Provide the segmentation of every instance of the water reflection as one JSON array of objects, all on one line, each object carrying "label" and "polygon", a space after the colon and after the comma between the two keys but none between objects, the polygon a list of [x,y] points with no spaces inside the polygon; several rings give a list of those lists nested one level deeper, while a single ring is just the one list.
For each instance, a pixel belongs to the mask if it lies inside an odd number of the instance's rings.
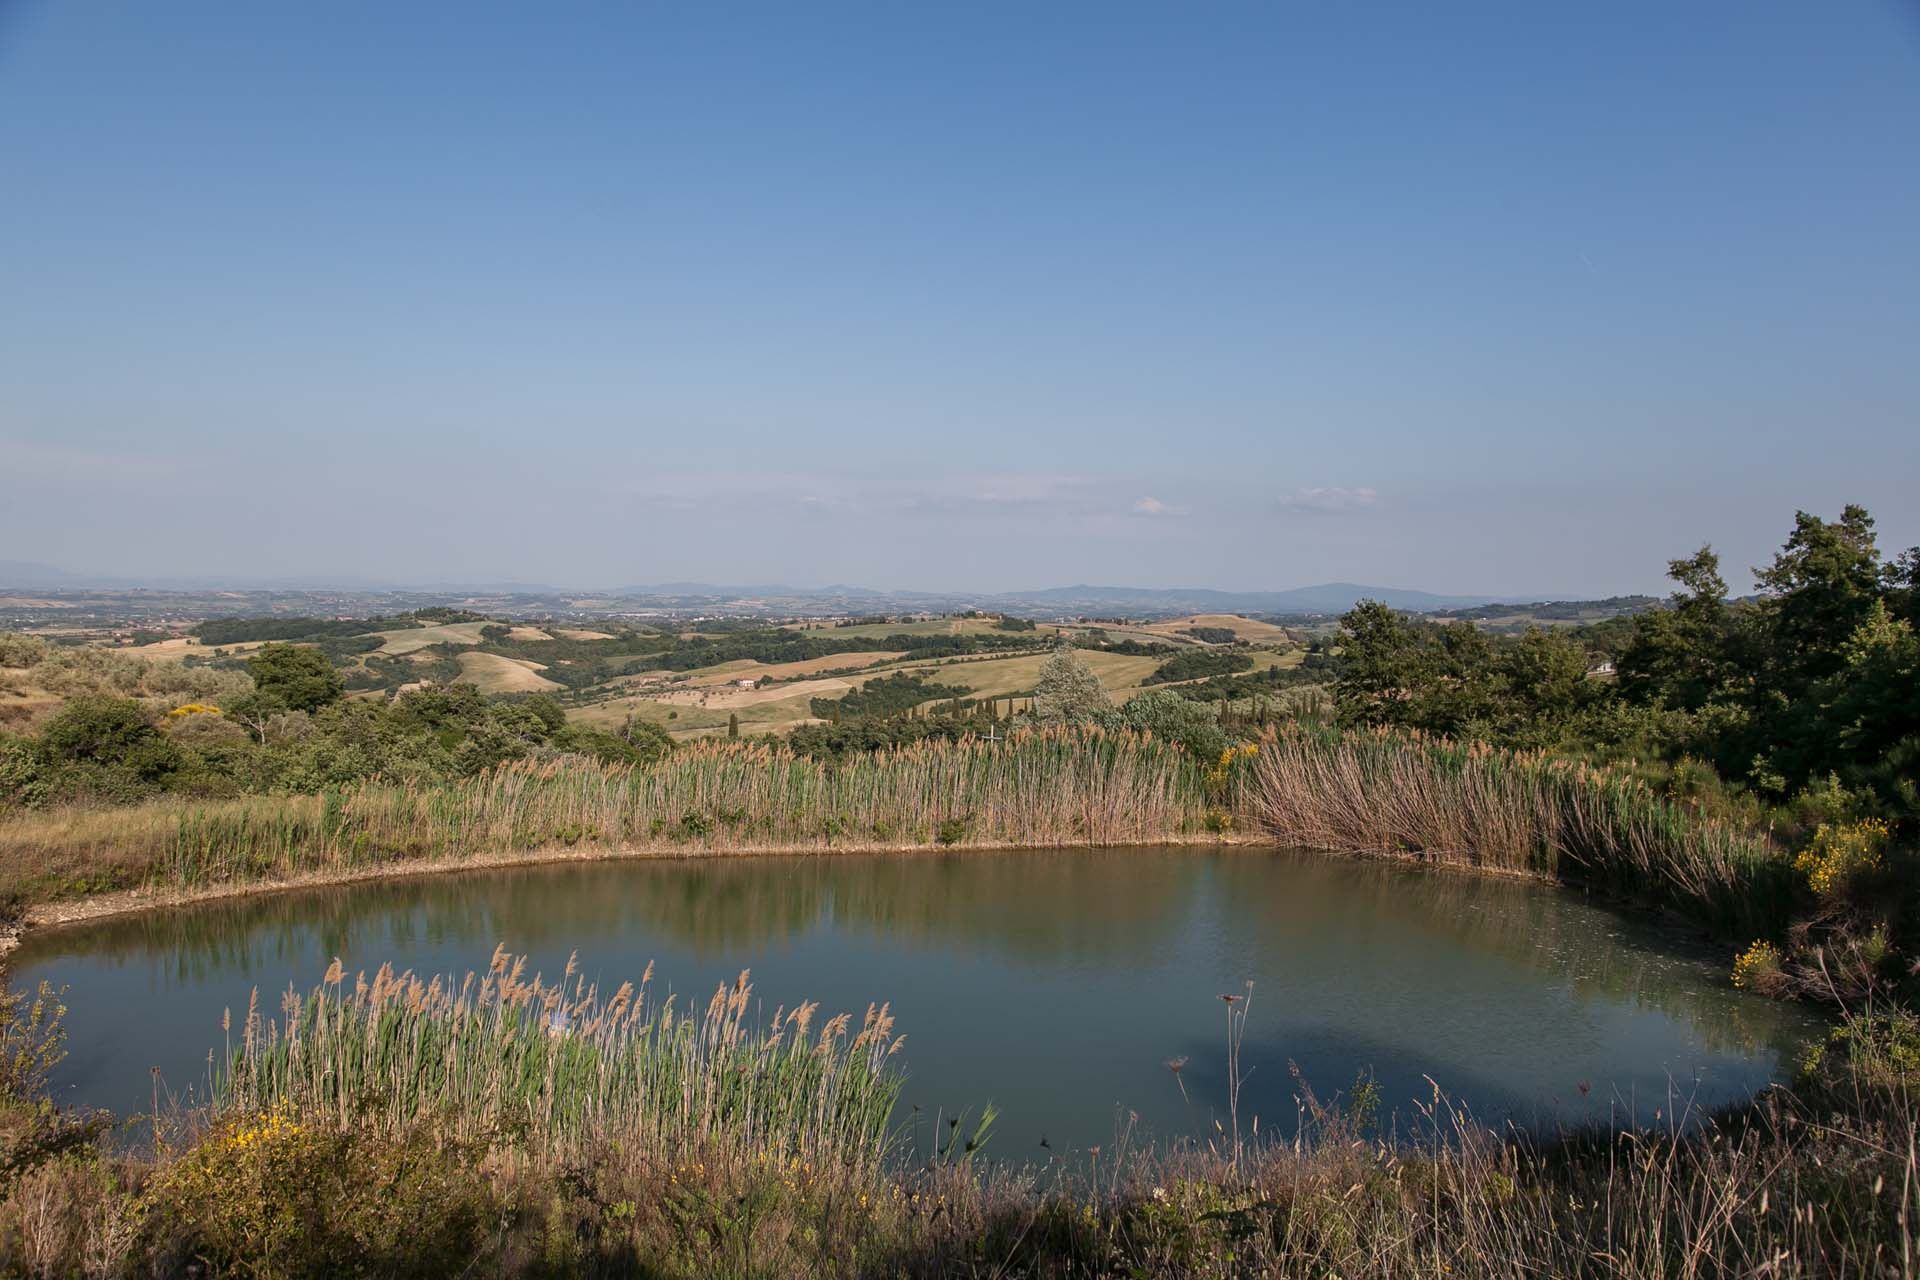
[{"label": "water reflection", "polygon": [[[1259,1065],[1250,1101],[1271,1126],[1294,1113],[1290,1060],[1324,1092],[1370,1068],[1395,1108],[1424,1095],[1429,1074],[1481,1110],[1539,1122],[1602,1117],[1621,1099],[1665,1098],[1670,1081],[1718,1101],[1761,1087],[1809,1027],[1799,1014],[1727,990],[1718,959],[1684,955],[1652,929],[1541,886],[1269,850],[1196,851],[1137,849],[569,864],[320,889],[135,916],[33,936],[15,957],[17,972],[70,986],[73,1057],[59,1077],[71,1095],[122,1110],[143,1108],[152,1064],[177,1085],[202,1077],[222,1007],[244,1003],[249,989],[311,984],[332,957],[449,972],[479,965],[502,940],[554,972],[576,948],[588,970],[618,981],[657,959],[662,978],[687,991],[751,966],[767,1005],[808,996],[840,1009],[891,999],[908,1038],[909,1099],[928,1110],[999,1103],[1016,1155],[1045,1132],[1054,1145],[1103,1141],[1117,1107],[1133,1110],[1157,1133],[1197,1132],[1224,1108],[1217,993],[1257,981],[1246,1061]],[[1186,1055],[1184,1102],[1163,1062]]]}]

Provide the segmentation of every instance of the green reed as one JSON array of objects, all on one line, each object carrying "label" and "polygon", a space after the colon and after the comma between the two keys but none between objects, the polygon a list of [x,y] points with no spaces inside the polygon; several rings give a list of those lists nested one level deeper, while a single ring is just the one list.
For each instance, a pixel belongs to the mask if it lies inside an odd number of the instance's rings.
[{"label": "green reed", "polygon": [[699,744],[644,767],[605,766],[576,756],[517,762],[460,782],[431,786],[372,784],[311,796],[260,796],[221,800],[171,799],[133,806],[21,816],[0,824],[0,890],[21,899],[137,887],[182,889],[366,869],[402,861],[445,860],[567,846],[691,852],[930,845],[1110,845],[1152,841],[1202,830],[1207,808],[1200,769],[1173,744],[1140,736],[1083,731],[1016,732],[1006,740],[927,743],[838,761],[816,760],[765,744]]},{"label": "green reed", "polygon": [[252,1006],[242,1022],[239,1046],[215,1082],[215,1111],[224,1115],[282,1111],[304,1121],[401,1135],[430,1120],[460,1138],[510,1139],[543,1156],[569,1160],[606,1143],[665,1160],[693,1155],[796,1159],[838,1168],[877,1169],[890,1144],[889,1120],[902,1080],[890,1061],[901,1045],[887,1006],[870,1006],[858,1028],[844,1012],[816,1026],[817,1005],[778,1010],[758,1029],[747,973],[717,989],[701,1011],[652,990],[652,971],[606,996],[569,968],[557,983],[526,976],[526,961],[501,949],[485,973],[469,973],[462,982],[382,969],[348,984],[338,962],[305,999],[288,992],[278,1022]]}]

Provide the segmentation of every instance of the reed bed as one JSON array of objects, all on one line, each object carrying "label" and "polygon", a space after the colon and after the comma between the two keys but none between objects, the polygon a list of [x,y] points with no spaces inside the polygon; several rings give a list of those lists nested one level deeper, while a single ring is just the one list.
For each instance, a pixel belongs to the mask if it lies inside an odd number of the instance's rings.
[{"label": "reed bed", "polygon": [[0,823],[0,893],[20,901],[141,887],[179,889],[362,870],[402,861],[435,861],[561,846],[601,846],[640,850],[712,851],[930,845],[1108,845],[1149,842],[1204,829],[1207,805],[1200,769],[1173,744],[1131,734],[1054,730],[1015,733],[1005,740],[926,743],[841,761],[819,761],[762,743],[688,746],[654,765],[616,768],[573,757],[509,764],[471,779],[443,786],[368,785],[319,795],[170,800],[120,808],[27,815]]},{"label": "reed bed", "polygon": [[42,1098],[0,1090],[0,1134],[12,1144],[0,1189],[0,1270],[9,1275],[556,1276],[939,1278],[984,1276],[1494,1278],[1910,1277],[1920,1272],[1920,1124],[1912,1016],[1894,1010],[1844,1024],[1794,1085],[1740,1107],[1699,1115],[1679,1089],[1638,1125],[1537,1139],[1487,1127],[1434,1090],[1408,1132],[1384,1131],[1350,1100],[1319,1100],[1301,1080],[1293,1136],[1165,1148],[1136,1143],[1129,1128],[1070,1164],[1010,1165],[952,1151],[917,1164],[885,1158],[893,1040],[882,1008],[859,1035],[818,1036],[745,1029],[746,983],[722,985],[702,1015],[668,1017],[639,990],[601,1001],[569,976],[551,988],[502,957],[458,992],[384,972],[350,988],[338,973],[295,1007],[281,1033],[251,1019],[211,1124],[142,1153],[44,1122],[57,1112]]},{"label": "reed bed", "polygon": [[1415,853],[1475,867],[1552,877],[1675,908],[1724,937],[1742,940],[1782,933],[1793,915],[1798,884],[1787,855],[1762,834],[1705,819],[1657,796],[1638,780],[1575,762],[1387,731],[1342,735],[1310,728],[1271,737],[1260,746],[1250,799],[1259,822],[1281,842],[1316,848]]},{"label": "reed bed", "polygon": [[700,1012],[652,991],[652,970],[606,997],[575,973],[572,961],[558,983],[526,977],[526,960],[500,949],[485,974],[427,980],[386,967],[347,986],[339,962],[305,999],[289,992],[278,1023],[253,1006],[242,1021],[240,1046],[215,1081],[215,1113],[242,1117],[266,1114],[399,1138],[429,1124],[459,1140],[497,1140],[503,1137],[551,1162],[578,1161],[608,1143],[663,1161],[692,1157],[777,1157],[845,1169],[875,1171],[890,1146],[889,1119],[901,1082],[890,1061],[901,1045],[887,1006],[870,1006],[858,1029],[844,1012],[815,1027],[816,1004],[777,1010],[763,1030],[755,1030],[749,974],[718,988]]},{"label": "reed bed", "polygon": [[559,847],[676,853],[963,846],[1119,845],[1160,841],[1230,827],[1263,830],[1280,843],[1338,851],[1412,852],[1473,867],[1546,876],[1676,908],[1717,935],[1741,942],[1785,931],[1800,885],[1787,859],[1765,836],[1687,811],[1627,776],[1563,760],[1387,732],[1341,733],[1304,723],[1262,738],[1255,751],[1218,764],[1195,761],[1173,744],[1147,736],[1086,730],[1019,731],[1002,741],[931,742],[839,761],[818,761],[769,744],[695,744],[647,767],[609,767],[576,757],[516,762],[461,782],[433,786],[372,784],[318,795],[175,800],[118,808],[23,815],[0,822],[0,901],[19,903],[134,888],[187,893],[216,886],[373,872],[398,863],[453,863]]}]

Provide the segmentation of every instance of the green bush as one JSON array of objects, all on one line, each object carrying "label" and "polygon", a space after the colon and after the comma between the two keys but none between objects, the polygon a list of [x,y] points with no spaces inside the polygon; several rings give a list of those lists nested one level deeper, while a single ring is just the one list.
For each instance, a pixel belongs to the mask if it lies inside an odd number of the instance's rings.
[{"label": "green bush", "polygon": [[1212,762],[1232,744],[1211,706],[1191,700],[1172,690],[1155,690],[1135,696],[1123,706],[1103,713],[1100,719],[1104,728],[1146,733],[1178,744],[1197,760]]}]

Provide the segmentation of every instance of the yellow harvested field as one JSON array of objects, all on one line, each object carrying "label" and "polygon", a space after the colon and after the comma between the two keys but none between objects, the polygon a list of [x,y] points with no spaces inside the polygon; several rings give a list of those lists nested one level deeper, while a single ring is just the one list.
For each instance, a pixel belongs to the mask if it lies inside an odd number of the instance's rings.
[{"label": "yellow harvested field", "polygon": [[675,689],[654,696],[654,700],[676,706],[698,706],[722,710],[732,710],[792,699],[803,700],[842,693],[854,686],[858,681],[837,677],[775,685],[767,688],[742,689],[727,685]]},{"label": "yellow harvested field", "polygon": [[645,696],[624,697],[570,711],[568,719],[585,724],[610,727],[620,724],[629,716],[661,726],[677,739],[725,734],[729,721],[737,715],[742,734],[784,733],[799,725],[817,722],[810,705],[811,696],[820,696],[819,685],[828,682],[816,682],[812,685],[789,685],[765,692],[782,695],[744,705],[712,695],[703,706],[697,695],[690,700]]},{"label": "yellow harvested field", "polygon": [[764,664],[751,659],[738,660],[690,673],[696,685],[726,684],[742,678],[787,680],[832,671],[854,671],[902,657],[901,651],[884,651],[874,650],[828,655],[817,658],[776,664]]},{"label": "yellow harvested field", "polygon": [[177,660],[190,655],[220,656],[245,654],[261,648],[266,641],[239,642],[211,647],[203,645],[196,637],[181,636],[144,645],[126,647],[117,651],[160,660]]},{"label": "yellow harvested field", "polygon": [[608,633],[591,630],[572,628],[551,628],[552,634],[560,638],[571,640],[585,641],[604,640],[614,638]]},{"label": "yellow harvested field", "polygon": [[476,645],[482,642],[481,629],[492,624],[487,622],[464,622],[374,633],[386,642],[378,652],[388,655],[406,655],[437,644]]},{"label": "yellow harvested field", "polygon": [[[865,638],[881,639],[894,635],[922,636],[997,633],[996,618],[939,618],[920,621],[835,626],[830,624],[794,624],[789,628],[824,637],[860,639]],[[1048,624],[1040,624],[1034,633],[1024,633],[1039,639],[1059,629]]]},{"label": "yellow harvested field", "polygon": [[463,653],[458,656],[461,680],[475,684],[483,693],[494,694],[539,692],[564,687],[538,674],[547,668],[538,663],[486,653]]},{"label": "yellow harvested field", "polygon": [[1077,637],[1088,636],[1096,632],[1103,634],[1110,641],[1122,641],[1131,640],[1143,643],[1179,646],[1197,646],[1203,643],[1187,636],[1157,632],[1147,629],[1147,624],[1136,626],[1124,626],[1112,624],[1072,624],[1059,628]]},{"label": "yellow harvested field", "polygon": [[[905,664],[895,669],[939,683],[968,686],[973,697],[1001,697],[1031,691],[1049,654],[1032,654],[1016,657]],[[1096,673],[1109,694],[1119,697],[1136,691],[1164,659],[1153,656],[1134,656],[1079,650],[1075,656]]]},{"label": "yellow harvested field", "polygon": [[1282,627],[1245,618],[1238,615],[1209,614],[1191,616],[1147,625],[1142,628],[1145,632],[1168,639],[1192,639],[1180,633],[1188,629],[1197,627],[1229,629],[1241,640],[1255,644],[1287,643],[1291,640],[1289,633]]},{"label": "yellow harvested field", "polygon": [[509,638],[518,641],[527,641],[540,642],[552,639],[548,632],[535,627],[520,625],[515,625],[510,628]]}]

